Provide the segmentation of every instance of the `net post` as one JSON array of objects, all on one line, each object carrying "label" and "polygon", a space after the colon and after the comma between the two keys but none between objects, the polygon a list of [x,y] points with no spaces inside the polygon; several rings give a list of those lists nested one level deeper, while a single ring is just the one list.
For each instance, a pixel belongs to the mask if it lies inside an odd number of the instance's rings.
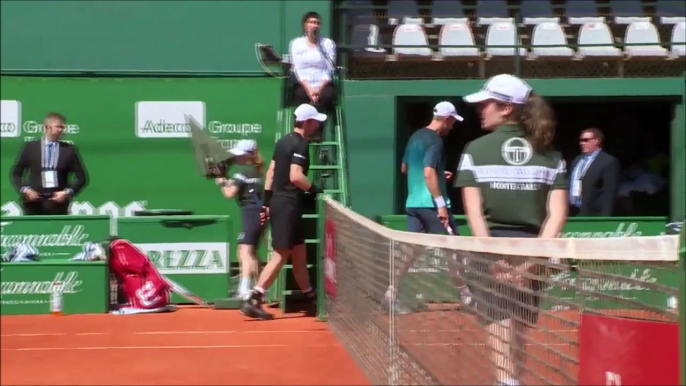
[{"label": "net post", "polygon": [[680,294],[678,304],[679,302],[680,318],[679,322],[680,324],[680,336],[681,334],[680,345],[681,349],[680,353],[681,359],[679,363],[681,363],[680,374],[682,385],[686,385],[686,220],[682,226],[679,251],[680,255]]},{"label": "net post", "polygon": [[317,196],[317,238],[319,242],[317,246],[316,267],[317,297],[317,321],[326,321],[326,295],[324,285],[324,258],[326,238],[325,235],[325,215],[324,193]]}]

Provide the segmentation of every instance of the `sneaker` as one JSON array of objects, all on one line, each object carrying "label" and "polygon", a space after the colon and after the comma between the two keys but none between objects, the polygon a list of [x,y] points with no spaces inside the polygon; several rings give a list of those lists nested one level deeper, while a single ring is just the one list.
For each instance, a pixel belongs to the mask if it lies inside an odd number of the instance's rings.
[{"label": "sneaker", "polygon": [[244,316],[256,319],[264,320],[268,320],[275,319],[273,315],[263,310],[262,305],[263,301],[262,297],[263,295],[256,291],[252,291],[250,297],[245,301],[241,307],[240,312]]},{"label": "sneaker", "polygon": [[307,300],[315,300],[316,298],[316,293],[314,290],[310,290],[310,291],[302,293],[302,297]]}]

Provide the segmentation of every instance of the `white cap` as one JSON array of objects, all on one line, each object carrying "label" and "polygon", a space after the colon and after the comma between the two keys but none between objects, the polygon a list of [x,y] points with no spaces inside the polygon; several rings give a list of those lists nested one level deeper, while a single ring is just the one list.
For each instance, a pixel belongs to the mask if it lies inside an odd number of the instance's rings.
[{"label": "white cap", "polygon": [[526,82],[515,76],[508,74],[501,74],[493,77],[488,80],[481,91],[475,93],[462,98],[469,103],[479,103],[488,100],[496,100],[501,102],[517,104],[525,104],[532,89]]},{"label": "white cap", "polygon": [[257,145],[255,140],[244,139],[240,140],[234,148],[230,150],[230,153],[236,156],[240,156],[244,155],[248,153],[253,153],[256,149]]},{"label": "white cap", "polygon": [[434,108],[433,112],[435,116],[439,116],[446,117],[450,116],[454,117],[457,121],[464,121],[463,117],[457,114],[455,106],[452,103],[445,101],[438,103]]},{"label": "white cap", "polygon": [[310,119],[314,119],[321,122],[327,120],[327,115],[319,113],[316,108],[309,104],[302,104],[296,108],[294,112],[295,120],[300,122],[309,120]]}]

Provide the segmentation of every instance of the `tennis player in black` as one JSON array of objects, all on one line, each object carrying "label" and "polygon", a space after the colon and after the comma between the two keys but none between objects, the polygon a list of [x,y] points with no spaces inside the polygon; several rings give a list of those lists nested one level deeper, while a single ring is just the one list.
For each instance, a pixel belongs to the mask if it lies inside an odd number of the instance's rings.
[{"label": "tennis player in black", "polygon": [[305,296],[313,298],[314,294],[309,280],[306,255],[304,231],[302,221],[302,213],[304,194],[318,194],[322,191],[308,180],[307,175],[310,166],[308,137],[315,133],[319,126],[327,117],[308,104],[302,104],[294,112],[294,131],[283,137],[277,142],[272,160],[266,176],[263,213],[271,222],[271,228],[273,255],[261,273],[257,283],[250,296],[244,303],[240,312],[246,316],[259,319],[272,319],[273,315],[267,312],[262,308],[265,293],[276,278],[281,268],[290,256],[292,260],[294,277]]}]

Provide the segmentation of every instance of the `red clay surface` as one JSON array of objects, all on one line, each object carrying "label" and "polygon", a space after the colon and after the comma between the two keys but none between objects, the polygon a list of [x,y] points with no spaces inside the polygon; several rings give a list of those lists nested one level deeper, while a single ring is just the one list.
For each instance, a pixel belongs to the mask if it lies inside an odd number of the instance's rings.
[{"label": "red clay surface", "polygon": [[[474,315],[459,311],[453,306],[446,310],[439,307],[432,311],[396,316],[397,339],[407,357],[400,356],[400,360],[406,359],[408,363],[400,364],[402,368],[411,368],[409,363],[416,363],[434,379],[431,383],[446,385],[492,385],[495,381],[493,374],[494,367],[490,359],[490,350],[487,345],[488,333]],[[524,385],[564,385],[577,384],[579,353],[579,338],[578,331],[581,315],[578,311],[546,311],[540,315],[536,327],[527,331],[525,371],[521,380]],[[606,312],[614,316],[647,320],[664,320],[646,311],[632,310],[612,310]],[[402,384],[429,384],[425,378],[417,376],[418,370],[406,372],[400,380]],[[382,324],[388,326],[386,319]]]},{"label": "red clay surface", "polygon": [[[417,364],[439,384],[448,385],[491,385],[495,383],[490,356],[490,350],[487,344],[488,333],[473,315],[458,311],[454,307],[451,311],[438,310],[398,316],[396,322],[398,341],[404,352],[410,356],[409,361]],[[577,327],[558,321],[563,319],[578,326],[580,314],[572,311],[553,312],[554,318],[541,314],[536,329],[528,330],[526,348],[527,357],[525,365],[526,372],[521,380],[524,385],[563,385],[576,384],[578,354]],[[427,384],[427,380],[416,376],[415,370],[405,374],[402,383]],[[405,363],[400,366],[408,369],[409,364]]]},{"label": "red clay surface", "polygon": [[277,319],[265,322],[248,320],[236,311],[223,311],[195,308],[182,308],[177,312],[165,314],[131,315],[5,316],[1,317],[1,330],[0,383],[4,385],[56,385],[61,384],[116,385],[252,385],[259,384],[284,385],[369,385],[367,380],[329,330],[328,325],[298,314],[277,315]]}]

